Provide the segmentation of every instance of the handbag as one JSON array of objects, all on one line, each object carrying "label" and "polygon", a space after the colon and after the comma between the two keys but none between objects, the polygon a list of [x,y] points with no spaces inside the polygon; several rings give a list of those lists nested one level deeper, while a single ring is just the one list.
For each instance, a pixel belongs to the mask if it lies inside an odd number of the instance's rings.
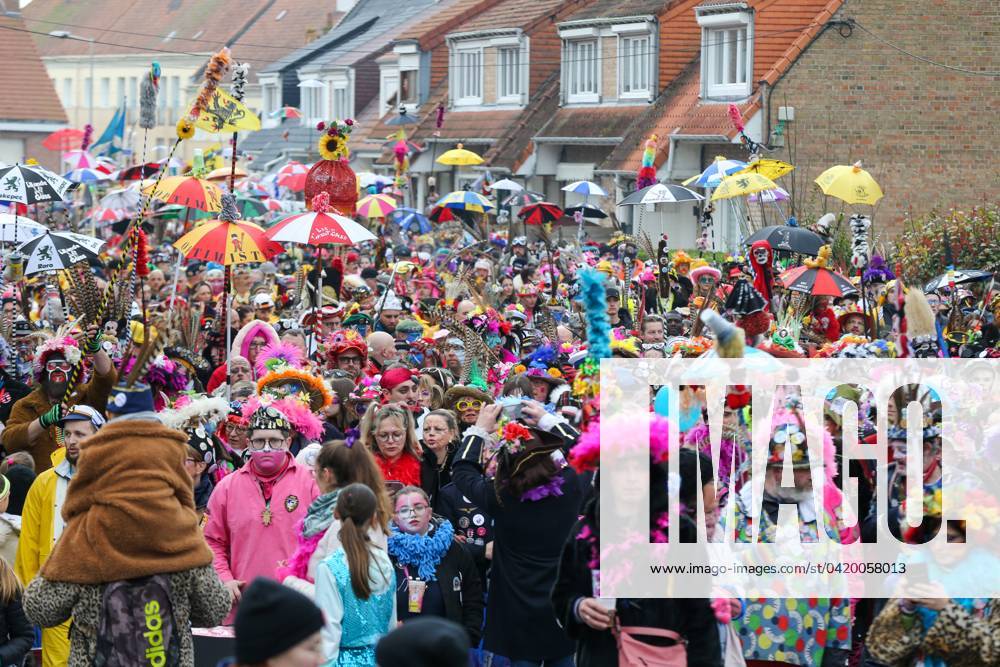
[{"label": "handbag", "polygon": [[[687,667],[686,641],[675,631],[658,628],[633,626],[623,627],[618,625],[615,633],[619,656],[618,667]],[[637,636],[646,636],[657,637],[674,640],[674,644],[667,646],[656,646],[643,641]]]}]

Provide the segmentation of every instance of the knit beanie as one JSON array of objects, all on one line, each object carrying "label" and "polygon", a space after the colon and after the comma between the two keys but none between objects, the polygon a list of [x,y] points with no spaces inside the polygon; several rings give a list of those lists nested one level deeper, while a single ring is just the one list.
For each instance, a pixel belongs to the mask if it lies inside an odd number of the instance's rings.
[{"label": "knit beanie", "polygon": [[267,578],[257,577],[250,585],[241,598],[235,620],[236,648],[236,662],[240,664],[255,664],[262,663],[287,651],[322,629],[324,623],[322,612],[310,599],[296,591]]},{"label": "knit beanie", "polygon": [[442,618],[430,617],[423,617],[408,621],[382,638],[376,646],[376,662],[381,667],[466,667],[469,663],[470,642],[465,629],[455,623]]}]

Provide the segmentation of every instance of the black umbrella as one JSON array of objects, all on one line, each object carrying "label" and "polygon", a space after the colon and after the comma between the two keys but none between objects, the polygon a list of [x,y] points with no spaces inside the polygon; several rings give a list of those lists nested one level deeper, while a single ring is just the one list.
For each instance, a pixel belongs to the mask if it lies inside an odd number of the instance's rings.
[{"label": "black umbrella", "polygon": [[764,240],[768,242],[775,251],[789,252],[812,256],[818,255],[820,248],[827,243],[819,234],[804,228],[785,225],[774,225],[765,227],[755,232],[745,239],[744,245],[748,247],[757,241]]},{"label": "black umbrella", "polygon": [[61,176],[38,166],[29,166],[17,164],[0,168],[0,201],[10,201],[28,205],[32,204],[62,201],[67,193],[73,188],[74,184]]},{"label": "black umbrella", "polygon": [[90,261],[98,256],[105,241],[90,236],[69,232],[49,232],[24,243],[18,250],[25,256],[24,275],[31,275],[42,272],[62,270],[82,261]]},{"label": "black umbrella", "polygon": [[543,194],[532,191],[524,191],[513,194],[505,200],[502,204],[509,207],[513,206],[522,207],[544,201],[545,197]]},{"label": "black umbrella", "polygon": [[604,219],[608,217],[606,213],[598,207],[585,203],[565,208],[564,211],[567,216],[574,216],[578,211],[581,212],[584,218],[599,219]]},{"label": "black umbrella", "polygon": [[993,275],[990,271],[974,269],[957,269],[952,272],[954,276],[950,277],[948,272],[936,277],[927,283],[924,287],[924,293],[930,293],[948,287],[951,283],[958,284],[989,280]]}]

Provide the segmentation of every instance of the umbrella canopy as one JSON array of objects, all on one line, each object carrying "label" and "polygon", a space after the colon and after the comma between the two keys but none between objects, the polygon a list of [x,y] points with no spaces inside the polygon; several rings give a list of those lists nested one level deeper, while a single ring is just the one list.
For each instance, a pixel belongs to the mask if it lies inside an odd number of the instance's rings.
[{"label": "umbrella canopy", "polygon": [[686,187],[674,184],[658,183],[633,192],[619,202],[619,205],[633,205],[690,202],[704,200],[703,196]]},{"label": "umbrella canopy", "polygon": [[27,241],[45,233],[47,228],[43,225],[35,221],[25,217],[12,215],[4,213],[0,213],[0,241],[6,243]]},{"label": "umbrella canopy", "polygon": [[278,170],[276,180],[278,185],[293,191],[301,191],[305,189],[305,181],[309,168],[297,161],[290,161]]},{"label": "umbrella canopy", "polygon": [[430,221],[440,223],[454,221],[458,221],[465,222],[470,224],[475,222],[475,213],[469,212],[465,210],[456,208],[451,208],[441,205],[436,205],[430,212],[427,217]]},{"label": "umbrella canopy", "polygon": [[110,180],[112,175],[99,169],[89,168],[77,168],[64,174],[63,177],[75,183],[94,183],[100,181]]},{"label": "umbrella canopy", "polygon": [[523,186],[509,179],[504,178],[490,185],[490,189],[495,191],[520,192],[524,190]]},{"label": "umbrella canopy", "polygon": [[118,170],[114,172],[110,175],[111,180],[126,181],[140,181],[156,174],[162,167],[161,163],[155,162],[150,162],[140,165],[135,165]]},{"label": "umbrella canopy", "polygon": [[607,194],[600,186],[592,182],[584,180],[580,180],[571,183],[561,188],[562,191],[571,192],[588,196],[592,195],[601,196],[606,196]]},{"label": "umbrella canopy", "polygon": [[396,201],[390,196],[383,194],[366,195],[358,201],[357,208],[357,214],[363,217],[372,218],[383,218],[396,209]]},{"label": "umbrella canopy", "polygon": [[543,194],[537,192],[524,190],[508,197],[503,203],[505,206],[518,207],[523,207],[537,202],[544,201],[545,197]]},{"label": "umbrella canopy", "polygon": [[362,188],[366,188],[372,185],[385,185],[391,183],[394,177],[381,174],[376,174],[372,172],[360,172],[356,174],[359,184]]},{"label": "umbrella canopy", "polygon": [[771,190],[767,190],[752,194],[748,196],[748,201],[754,203],[761,201],[765,203],[772,203],[791,200],[788,192],[779,186]]},{"label": "umbrella canopy", "polygon": [[75,149],[66,152],[62,155],[62,159],[71,170],[86,168],[95,169],[100,165],[98,159],[87,151],[79,149]]},{"label": "umbrella canopy", "polygon": [[138,190],[131,188],[120,188],[108,192],[99,201],[100,206],[107,208],[124,209],[137,208],[141,201],[141,194]]},{"label": "umbrella canopy", "polygon": [[559,220],[563,215],[563,209],[552,203],[546,202],[537,202],[521,209],[519,215],[526,224],[538,225]]},{"label": "umbrella canopy", "polygon": [[775,180],[791,172],[794,168],[794,166],[784,161],[766,158],[759,158],[749,163],[744,169],[734,173],[758,173],[772,180]]},{"label": "umbrella canopy", "polygon": [[712,194],[711,201],[749,195],[754,193],[777,188],[776,184],[771,179],[756,173],[744,173],[725,177]]},{"label": "umbrella canopy", "polygon": [[804,228],[785,225],[774,225],[765,227],[755,232],[744,240],[744,245],[748,247],[757,241],[764,240],[768,242],[774,250],[813,256],[818,255],[820,249],[826,242],[819,234]]},{"label": "umbrella canopy", "polygon": [[278,222],[265,233],[272,241],[314,245],[325,244],[351,245],[376,239],[375,235],[354,220],[330,210],[319,212],[313,211],[297,214],[287,217]]},{"label": "umbrella canopy", "polygon": [[267,190],[264,185],[249,178],[248,178],[241,181],[236,184],[236,189],[238,192],[242,192],[249,196],[265,198],[271,197],[274,193]]},{"label": "umbrella canopy", "polygon": [[302,112],[297,107],[291,106],[284,106],[269,113],[269,116],[273,118],[292,119],[302,118],[303,116]]},{"label": "umbrella canopy", "polygon": [[711,165],[700,174],[692,177],[682,183],[684,186],[691,185],[706,188],[713,188],[718,186],[726,176],[730,175],[747,167],[747,163],[740,161],[727,159],[721,156],[717,156]]},{"label": "umbrella canopy", "polygon": [[384,123],[388,126],[397,126],[414,125],[420,123],[420,118],[416,116],[409,114],[405,107],[400,107],[398,114]]},{"label": "umbrella canopy", "polygon": [[829,168],[814,180],[820,187],[824,194],[837,198],[849,204],[865,204],[874,205],[883,195],[881,188],[868,171],[863,169],[860,161],[850,165],[839,165]]},{"label": "umbrella canopy", "polygon": [[38,166],[29,166],[18,164],[0,168],[0,201],[11,201],[23,204],[30,204],[62,201],[73,186],[72,182],[50,171]]},{"label": "umbrella canopy", "polygon": [[436,162],[447,165],[466,166],[477,165],[483,163],[483,158],[474,152],[464,149],[461,143],[456,148],[447,151],[437,158]]},{"label": "umbrella canopy", "polygon": [[62,270],[80,262],[96,260],[105,241],[90,236],[69,232],[47,232],[28,241],[20,246],[19,250],[25,257],[24,274],[29,275],[49,271]]},{"label": "umbrella canopy", "polygon": [[470,191],[455,191],[446,195],[438,201],[436,205],[456,209],[462,210],[473,213],[485,213],[495,209],[494,205],[487,199],[478,193]]},{"label": "umbrella canopy", "polygon": [[[230,177],[232,169],[231,166],[217,168],[202,177],[206,180],[215,182],[218,181],[227,181]],[[235,171],[236,178],[243,178],[248,176],[247,172],[238,166]]]},{"label": "umbrella canopy", "polygon": [[930,293],[947,287],[953,282],[957,284],[972,282],[983,281],[990,279],[993,275],[990,271],[974,269],[957,269],[951,272],[947,272],[936,277],[924,285],[924,293]]},{"label": "umbrella canopy", "polygon": [[403,207],[396,209],[388,214],[387,218],[398,225],[403,231],[413,232],[416,226],[416,233],[423,234],[431,232],[431,224],[427,217],[416,209]]},{"label": "umbrella canopy", "polygon": [[221,210],[221,199],[222,193],[218,186],[206,180],[198,178],[185,176],[174,176],[162,179],[158,185],[154,184],[145,188],[143,192],[153,198],[169,204],[176,204],[205,211],[217,212]]},{"label": "umbrella canopy", "polygon": [[96,222],[113,222],[130,217],[130,213],[126,210],[99,206],[93,209],[87,214],[87,218]]},{"label": "umbrella canopy", "polygon": [[575,215],[579,210],[584,218],[597,219],[604,219],[608,217],[606,213],[598,207],[588,204],[581,204],[574,206],[568,207],[564,209],[564,213],[569,216]]},{"label": "umbrella canopy", "polygon": [[827,296],[838,297],[858,291],[847,278],[831,270],[820,267],[799,266],[788,270],[780,275],[780,279],[787,289],[806,293],[816,296]]},{"label": "umbrella canopy", "polygon": [[283,250],[280,245],[271,242],[265,235],[265,231],[258,225],[242,220],[230,221],[218,219],[206,222],[196,227],[176,241],[173,245],[188,259],[216,262],[227,266],[242,263],[263,262]]},{"label": "umbrella canopy", "polygon": [[66,151],[81,145],[84,134],[82,130],[71,128],[63,128],[48,135],[42,142],[42,146],[49,150],[57,151]]}]

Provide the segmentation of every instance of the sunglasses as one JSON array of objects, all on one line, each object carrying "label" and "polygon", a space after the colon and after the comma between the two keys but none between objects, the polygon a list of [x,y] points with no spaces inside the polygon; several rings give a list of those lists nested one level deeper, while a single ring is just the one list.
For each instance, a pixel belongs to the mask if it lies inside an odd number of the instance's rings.
[{"label": "sunglasses", "polygon": [[472,409],[477,410],[481,409],[484,405],[483,401],[476,399],[462,399],[455,403],[455,406],[458,411],[464,411]]},{"label": "sunglasses", "polygon": [[72,366],[69,362],[63,361],[50,361],[46,363],[46,370],[50,372],[57,370],[65,372],[71,370]]}]

